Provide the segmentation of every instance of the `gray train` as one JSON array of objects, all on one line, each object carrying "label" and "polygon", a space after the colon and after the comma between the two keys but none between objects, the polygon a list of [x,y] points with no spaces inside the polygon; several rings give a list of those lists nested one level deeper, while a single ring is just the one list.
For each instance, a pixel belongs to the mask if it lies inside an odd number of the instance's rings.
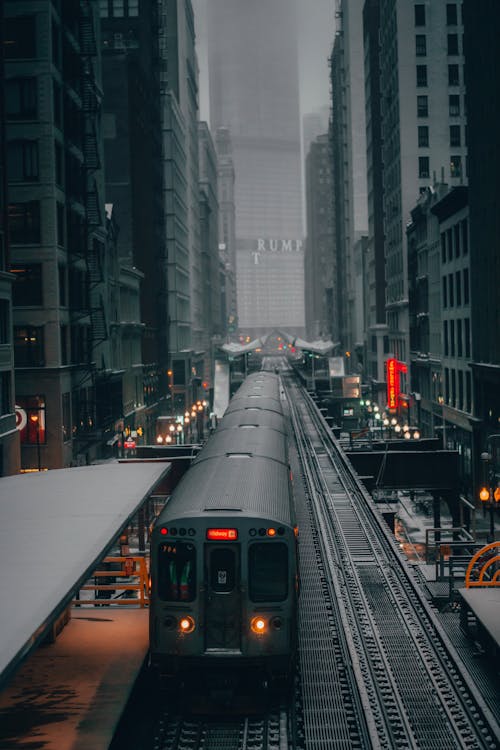
[{"label": "gray train", "polygon": [[167,678],[189,670],[253,667],[268,680],[289,678],[296,647],[296,617],[298,586],[297,539],[288,451],[287,418],[284,413],[278,375],[262,371],[248,377],[233,397],[219,426],[195,459],[156,521],[151,540],[150,664],[162,676]]}]

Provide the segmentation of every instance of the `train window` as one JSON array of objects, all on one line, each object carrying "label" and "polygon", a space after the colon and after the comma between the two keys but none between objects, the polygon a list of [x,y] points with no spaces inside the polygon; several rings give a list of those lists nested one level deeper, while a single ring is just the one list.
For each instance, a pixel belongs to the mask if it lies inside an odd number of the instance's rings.
[{"label": "train window", "polygon": [[159,544],[158,567],[158,592],[159,598],[165,601],[194,601],[196,594],[196,550],[193,544],[185,542],[173,542]]},{"label": "train window", "polygon": [[249,589],[250,599],[255,602],[262,602],[281,601],[287,598],[288,590],[288,547],[283,543],[260,543],[252,544],[249,549]]},{"label": "train window", "polygon": [[235,555],[232,549],[219,548],[210,550],[210,586],[213,591],[219,593],[229,593],[234,589],[235,581]]}]

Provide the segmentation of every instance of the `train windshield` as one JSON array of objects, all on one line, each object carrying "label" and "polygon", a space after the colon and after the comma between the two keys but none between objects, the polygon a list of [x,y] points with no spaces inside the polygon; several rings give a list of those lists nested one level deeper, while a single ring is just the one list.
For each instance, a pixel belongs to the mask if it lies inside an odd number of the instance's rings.
[{"label": "train windshield", "polygon": [[196,594],[196,550],[193,544],[185,542],[172,542],[159,544],[158,565],[158,592],[159,598],[165,601],[194,601]]},{"label": "train windshield", "polygon": [[288,547],[283,543],[271,543],[257,543],[250,546],[249,553],[249,589],[250,599],[254,602],[272,602],[286,600],[288,593]]}]

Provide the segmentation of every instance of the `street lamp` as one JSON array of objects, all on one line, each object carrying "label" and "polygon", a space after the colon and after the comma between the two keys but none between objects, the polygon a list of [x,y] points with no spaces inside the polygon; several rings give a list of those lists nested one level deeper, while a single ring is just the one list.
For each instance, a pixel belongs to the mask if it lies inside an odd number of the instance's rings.
[{"label": "street lamp", "polygon": [[38,413],[34,413],[32,412],[29,418],[31,422],[36,428],[36,436],[37,454],[37,458],[38,472],[42,471],[41,470],[41,463],[40,446],[39,423],[39,417]]},{"label": "street lamp", "polygon": [[[479,491],[479,498],[483,507],[489,510],[490,523],[489,534],[487,540],[490,543],[495,541],[495,519],[494,514],[496,509],[500,507],[500,488],[499,483],[495,481],[491,471],[491,465],[492,455],[488,452],[484,452],[479,456],[483,462],[484,472],[484,482]],[[494,483],[496,483],[497,487],[493,487]]]}]

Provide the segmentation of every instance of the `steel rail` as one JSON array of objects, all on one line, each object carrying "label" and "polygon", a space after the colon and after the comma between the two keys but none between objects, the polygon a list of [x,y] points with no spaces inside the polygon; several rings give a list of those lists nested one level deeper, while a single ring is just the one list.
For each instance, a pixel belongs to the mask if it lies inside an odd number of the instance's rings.
[{"label": "steel rail", "polygon": [[[324,420],[309,397],[300,390],[301,396],[289,397],[302,451],[305,473],[313,499],[320,503],[315,512],[323,541],[324,554],[334,583],[333,597],[340,595],[346,611],[341,615],[342,627],[354,627],[358,637],[350,639],[350,649],[355,643],[356,655],[370,699],[377,697],[376,725],[378,729],[391,735],[395,746],[405,746],[404,741],[415,747],[435,746],[436,730],[442,724],[444,747],[470,747],[493,748],[498,729],[495,719],[477,691],[467,684],[467,672],[429,606],[390,536],[344,456],[338,449]],[[395,672],[396,662],[388,644],[406,651],[398,657],[413,663],[416,656],[425,686],[419,691]],[[434,726],[422,734],[422,711],[426,707],[436,712]],[[385,634],[381,611],[395,625],[402,630],[394,636]],[[348,585],[341,586],[336,569],[343,567],[343,579]],[[306,437],[302,429],[309,420],[311,429]],[[336,480],[325,480],[325,472],[336,475]],[[408,707],[404,702],[413,698],[416,705]],[[451,731],[454,737],[453,744],[449,744]],[[338,492],[332,493],[332,482]],[[334,522],[330,529],[328,518]],[[294,394],[300,393],[295,385]]]}]

